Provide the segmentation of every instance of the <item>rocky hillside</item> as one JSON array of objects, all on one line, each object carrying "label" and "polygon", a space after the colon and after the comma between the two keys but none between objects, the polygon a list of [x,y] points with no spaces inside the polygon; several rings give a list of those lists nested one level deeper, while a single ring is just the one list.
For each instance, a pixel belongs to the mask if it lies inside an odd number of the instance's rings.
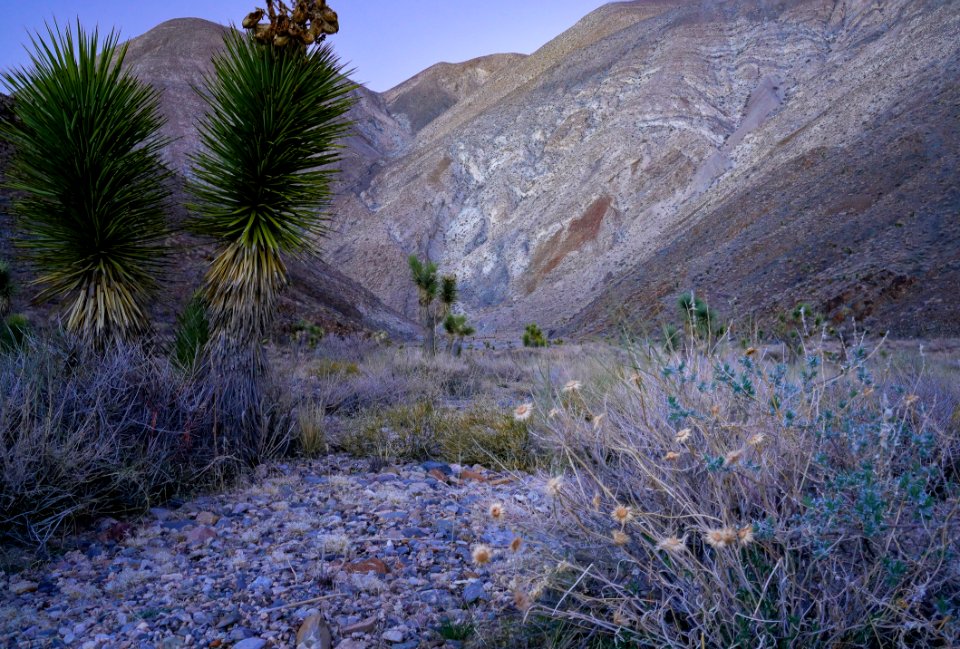
[{"label": "rocky hillside", "polygon": [[[425,90],[422,113],[405,118],[416,137],[381,163],[367,185],[340,198],[343,230],[330,249],[336,264],[391,305],[412,314],[416,305],[400,267],[409,252],[426,254],[463,278],[466,306],[486,331],[514,329],[531,320],[572,331],[602,331],[623,318],[647,319],[672,306],[678,293],[694,287],[724,313],[770,318],[804,299],[842,323],[853,319],[903,335],[960,334],[956,309],[944,296],[960,277],[960,191],[957,184],[960,3],[953,1],[862,0],[718,1],[643,0],[606,5],[530,56],[500,68],[480,88],[433,117],[442,102]],[[387,107],[418,85],[411,81],[387,93]]]},{"label": "rocky hillside", "polygon": [[[960,0],[638,0],[605,5],[530,56],[506,54],[432,67],[383,94],[358,88],[354,132],[345,150],[334,232],[324,256],[341,275],[331,292],[349,303],[365,295],[369,310],[416,315],[416,302],[404,261],[411,252],[428,256],[461,277],[464,306],[483,333],[511,334],[531,320],[567,334],[605,332],[621,322],[672,318],[677,295],[693,288],[724,315],[768,321],[804,300],[842,325],[857,322],[901,336],[960,334],[956,305],[946,297],[960,278],[960,188],[957,177],[960,142]],[[187,153],[196,148],[195,120],[201,109],[191,88],[200,83],[225,29],[205,21],[187,19],[167,22],[131,42],[127,65],[163,91],[169,134],[179,138],[167,153],[173,167],[184,173]],[[321,275],[308,283],[324,286],[331,269],[319,266]]]}]

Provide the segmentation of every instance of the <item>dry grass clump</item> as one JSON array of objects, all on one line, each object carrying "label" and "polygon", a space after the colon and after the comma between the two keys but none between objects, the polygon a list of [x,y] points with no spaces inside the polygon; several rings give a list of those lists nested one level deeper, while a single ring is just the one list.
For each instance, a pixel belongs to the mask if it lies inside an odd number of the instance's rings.
[{"label": "dry grass clump", "polygon": [[957,469],[960,458],[960,435],[939,404],[920,395],[956,400],[957,385],[924,386],[924,376],[904,382],[873,375],[880,359],[862,347],[808,350],[800,363],[788,366],[754,351],[689,349],[669,355],[638,346],[629,350],[629,362],[554,375],[541,392],[537,410],[554,414],[540,419],[534,433],[554,453],[556,476],[549,484],[554,515],[529,531],[531,536],[550,536],[570,570],[554,570],[544,577],[549,585],[525,611],[551,616],[629,647],[721,647],[952,646],[960,631],[960,492]]},{"label": "dry grass clump", "polygon": [[33,340],[18,352],[0,354],[0,540],[42,547],[77,521],[140,511],[170,495],[217,475],[211,419],[204,390],[164,358],[150,355],[139,348],[120,346],[100,354],[73,347],[60,341]]},{"label": "dry grass clump", "polygon": [[479,401],[464,409],[440,406],[428,401],[422,401],[409,405],[401,405],[369,412],[350,422],[345,433],[335,443],[356,456],[380,458],[384,461],[438,459],[469,465],[478,464],[523,470],[531,468],[536,460],[525,421],[518,421],[509,413],[489,402]]}]

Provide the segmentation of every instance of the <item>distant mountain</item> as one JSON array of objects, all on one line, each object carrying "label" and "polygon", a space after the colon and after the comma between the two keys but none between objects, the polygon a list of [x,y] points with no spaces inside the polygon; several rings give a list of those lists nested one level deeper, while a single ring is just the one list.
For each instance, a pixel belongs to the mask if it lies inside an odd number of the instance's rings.
[{"label": "distant mountain", "polygon": [[[414,141],[382,161],[367,187],[339,199],[344,230],[331,247],[334,263],[390,304],[412,315],[417,307],[405,279],[393,271],[411,251],[426,254],[464,279],[463,298],[485,331],[515,330],[530,320],[571,332],[607,330],[619,321],[673,317],[677,294],[695,288],[725,315],[770,320],[802,299],[840,323],[859,322],[900,335],[960,334],[958,307],[946,298],[960,279],[960,190],[958,186],[960,2],[938,0],[867,0],[716,1],[643,0],[606,5],[530,56],[500,67],[475,92],[450,103],[429,90],[416,105],[424,111],[394,115],[409,125]],[[415,79],[387,93],[388,103],[416,86]]]},{"label": "distant mountain", "polygon": [[[530,56],[501,54],[456,64],[437,64],[381,95],[360,87],[335,207],[335,232],[326,243],[324,278],[336,267],[350,297],[374,294],[388,313],[416,316],[416,300],[404,263],[410,252],[428,256],[461,277],[464,306],[481,330],[512,335],[530,321],[571,335],[606,332],[624,321],[642,323],[674,318],[677,295],[693,288],[726,317],[750,318],[763,325],[803,300],[840,325],[856,322],[901,336],[960,335],[960,309],[950,297],[960,282],[960,0],[638,0],[606,4]],[[191,19],[165,23],[130,43],[129,67],[164,91],[170,134],[181,138],[167,151],[174,168],[184,171],[186,154],[196,148],[195,120],[201,109],[190,89],[200,83],[225,28]],[[299,302],[321,304],[340,288]]]}]

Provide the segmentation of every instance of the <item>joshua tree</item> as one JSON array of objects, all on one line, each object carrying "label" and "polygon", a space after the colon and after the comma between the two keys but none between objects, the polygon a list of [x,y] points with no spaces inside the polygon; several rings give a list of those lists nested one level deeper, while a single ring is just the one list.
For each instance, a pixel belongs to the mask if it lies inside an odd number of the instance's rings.
[{"label": "joshua tree", "polygon": [[98,348],[116,339],[128,339],[148,329],[146,305],[163,265],[165,226],[164,210],[168,192],[163,183],[169,174],[161,162],[160,151],[168,141],[158,135],[162,122],[157,91],[121,71],[127,46],[118,47],[118,35],[111,31],[101,43],[97,31],[86,33],[78,23],[75,31],[48,27],[46,40],[38,34],[33,40],[32,66],[7,73],[3,77],[15,96],[14,119],[0,123],[0,135],[12,144],[15,152],[8,173],[7,186],[22,193],[13,206],[26,236],[21,244],[41,273],[35,282],[43,287],[37,299],[61,298],[67,300],[65,327]]},{"label": "joshua tree", "polygon": [[456,276],[452,275],[443,275],[441,279],[439,295],[441,306],[440,320],[443,320],[451,313],[452,309],[458,298],[458,289]]},{"label": "joshua tree", "polygon": [[462,344],[465,337],[475,334],[475,328],[469,325],[465,314],[451,314],[447,315],[443,322],[444,328],[448,335],[449,339],[449,351],[456,356],[460,356],[462,349]]},{"label": "joshua tree", "polygon": [[525,329],[522,339],[524,347],[547,347],[549,343],[542,331],[537,324],[531,322]]},{"label": "joshua tree", "polygon": [[422,263],[416,255],[410,255],[408,262],[413,280],[418,290],[418,302],[421,313],[421,321],[425,331],[424,348],[430,354],[436,354],[435,332],[436,328],[436,315],[433,307],[439,288],[436,263],[430,262]]},{"label": "joshua tree", "polygon": [[[199,127],[203,151],[192,159],[195,178],[190,187],[194,197],[192,230],[215,239],[219,249],[204,279],[203,296],[209,312],[211,366],[220,372],[230,394],[241,397],[241,416],[248,420],[247,409],[257,407],[259,376],[264,368],[261,343],[275,314],[279,294],[288,281],[283,255],[317,255],[319,238],[326,233],[334,166],[338,159],[337,142],[350,125],[343,117],[353,103],[349,94],[355,86],[349,81],[330,46],[319,44],[325,34],[335,31],[336,17],[323,2],[299,2],[292,13],[284,4],[269,2],[270,25],[261,26],[262,9],[247,17],[243,24],[250,32],[246,37],[232,32],[225,37],[225,49],[214,61],[214,71],[202,95],[209,108]],[[312,37],[315,26],[323,32]]]}]

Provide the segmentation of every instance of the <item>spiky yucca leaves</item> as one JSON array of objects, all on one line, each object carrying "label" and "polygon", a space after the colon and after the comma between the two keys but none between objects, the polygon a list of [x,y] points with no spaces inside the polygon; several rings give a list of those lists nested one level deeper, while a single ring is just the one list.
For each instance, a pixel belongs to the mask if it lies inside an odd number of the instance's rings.
[{"label": "spiky yucca leaves", "polygon": [[12,144],[15,152],[8,173],[8,187],[23,193],[14,203],[14,210],[26,235],[21,244],[41,273],[35,282],[44,287],[37,299],[67,299],[66,328],[99,348],[111,340],[128,339],[147,330],[146,304],[162,268],[165,232],[164,205],[169,193],[163,184],[169,174],[159,154],[168,141],[158,134],[162,123],[157,92],[121,70],[127,47],[118,45],[118,35],[111,31],[101,43],[96,30],[89,34],[77,23],[76,32],[47,27],[48,38],[32,37],[31,66],[4,74],[4,79],[15,95],[14,119],[0,124],[0,135]]},{"label": "spiky yucca leaves", "polygon": [[466,336],[470,336],[477,332],[475,328],[467,323],[467,316],[464,314],[455,314],[449,313],[444,320],[443,325],[449,339],[448,348],[449,352],[457,356],[461,355],[463,341]]},{"label": "spiky yucca leaves", "polygon": [[225,51],[214,60],[214,72],[203,96],[210,109],[199,125],[203,151],[193,159],[196,179],[190,186],[194,197],[192,230],[215,239],[221,247],[205,278],[204,296],[208,304],[213,337],[228,337],[242,345],[254,344],[265,334],[274,313],[279,292],[288,281],[282,253],[304,254],[316,253],[318,238],[326,233],[331,192],[330,185],[335,170],[330,166],[339,159],[337,142],[349,125],[343,117],[352,103],[349,93],[353,88],[332,50],[325,45],[309,50],[258,44],[251,38],[232,33],[225,38]]}]

